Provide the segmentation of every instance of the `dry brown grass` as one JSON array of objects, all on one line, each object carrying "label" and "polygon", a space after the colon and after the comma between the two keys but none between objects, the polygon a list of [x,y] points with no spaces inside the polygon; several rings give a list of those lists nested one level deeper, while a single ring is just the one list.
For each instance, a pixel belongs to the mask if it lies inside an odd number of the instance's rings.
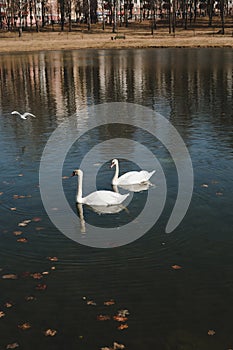
[{"label": "dry brown grass", "polygon": [[115,39],[115,35],[108,26],[104,32],[100,26],[92,27],[91,33],[87,32],[85,25],[75,31],[69,32],[52,31],[49,27],[46,32],[23,32],[22,37],[19,37],[17,32],[0,32],[0,53],[26,52],[33,51],[56,50],[81,49],[93,48],[102,49],[131,48],[166,47],[233,47],[233,35],[232,28],[227,28],[225,35],[218,34],[219,28],[204,28],[184,30],[178,27],[175,34],[169,34],[167,28],[158,28],[152,36],[149,24],[141,26],[132,26],[128,28],[118,28],[118,35],[125,35],[125,39]]}]

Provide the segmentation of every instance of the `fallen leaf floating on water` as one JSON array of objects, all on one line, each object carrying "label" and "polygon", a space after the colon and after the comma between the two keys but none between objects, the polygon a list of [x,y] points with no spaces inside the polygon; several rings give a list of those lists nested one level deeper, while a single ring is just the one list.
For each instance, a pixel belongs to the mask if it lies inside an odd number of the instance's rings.
[{"label": "fallen leaf floating on water", "polygon": [[18,209],[15,207],[10,208],[11,211],[16,211]]},{"label": "fallen leaf floating on water", "polygon": [[55,256],[56,257],[48,257],[49,260],[53,262],[57,262],[58,260],[59,259]]},{"label": "fallen leaf floating on water", "polygon": [[6,347],[6,349],[14,349],[20,346],[19,345],[16,341],[15,343],[8,344]]},{"label": "fallen leaf floating on water", "polygon": [[33,277],[35,279],[42,279],[43,277],[44,276],[40,273],[34,273],[30,275],[32,276],[30,277]]},{"label": "fallen leaf floating on water", "polygon": [[39,284],[36,286],[36,290],[42,291],[46,290],[47,286],[46,284]]},{"label": "fallen leaf floating on water", "polygon": [[18,325],[18,329],[19,328],[22,330],[27,330],[31,328],[31,326],[29,322],[25,322],[25,323]]},{"label": "fallen leaf floating on water", "polygon": [[201,187],[208,188],[208,184],[202,184]]},{"label": "fallen leaf floating on water", "polygon": [[16,236],[18,236],[22,234],[24,232],[20,231],[15,231],[12,233]]},{"label": "fallen leaf floating on water", "polygon": [[115,304],[115,301],[111,299],[112,300],[106,301],[104,303],[105,306],[110,306]]},{"label": "fallen leaf floating on water", "polygon": [[41,221],[42,219],[39,217],[34,217],[32,220],[32,221],[37,222]]},{"label": "fallen leaf floating on water", "polygon": [[52,265],[51,270],[55,270],[56,268],[57,267],[53,266]]},{"label": "fallen leaf floating on water", "polygon": [[125,345],[124,344],[120,344],[116,342],[114,342],[113,345],[113,349],[116,350],[121,349],[125,349]]},{"label": "fallen leaf floating on water", "polygon": [[127,309],[123,309],[118,311],[118,316],[123,317],[125,317],[129,315],[130,314],[128,310]]},{"label": "fallen leaf floating on water", "polygon": [[14,280],[18,278],[19,277],[15,274],[4,274],[6,275],[2,275],[2,279],[13,279]]},{"label": "fallen leaf floating on water", "polygon": [[23,243],[27,243],[28,242],[27,238],[21,237],[23,238],[19,238],[18,237],[17,242]]},{"label": "fallen leaf floating on water", "polygon": [[30,198],[33,196],[29,195],[13,195],[14,200],[15,199],[19,199]]},{"label": "fallen leaf floating on water", "polygon": [[43,227],[36,227],[35,229],[36,231],[40,231],[46,229]]},{"label": "fallen leaf floating on water", "polygon": [[116,328],[119,330],[123,330],[128,328],[128,325],[126,324],[122,324]]},{"label": "fallen leaf floating on water", "polygon": [[34,296],[29,295],[31,296],[26,296],[25,299],[27,301],[31,301],[36,300],[36,297]]},{"label": "fallen leaf floating on water", "polygon": [[23,238],[19,238],[18,237],[17,242],[23,243],[27,243],[28,242],[27,238],[21,237]]},{"label": "fallen leaf floating on water", "polygon": [[19,177],[21,177],[25,175],[21,173],[22,174],[18,174]]},{"label": "fallen leaf floating on water", "polygon": [[0,192],[0,196],[3,195],[3,192]]},{"label": "fallen leaf floating on water", "polygon": [[45,336],[51,336],[52,337],[56,335],[57,333],[57,331],[53,329],[48,329],[44,332]]},{"label": "fallen leaf floating on water", "polygon": [[44,271],[43,270],[42,275],[48,275],[50,273],[48,271]]},{"label": "fallen leaf floating on water", "polygon": [[173,268],[171,269],[178,270],[183,268],[179,265],[172,265],[171,267]]},{"label": "fallen leaf floating on water", "polygon": [[113,316],[113,319],[116,321],[121,322],[125,322],[129,319],[126,317],[122,317],[124,316],[115,315],[117,316]]},{"label": "fallen leaf floating on water", "polygon": [[5,315],[6,314],[2,311],[0,311],[0,318],[3,318]]},{"label": "fallen leaf floating on water", "polygon": [[87,305],[97,306],[95,305],[97,305],[93,300],[89,300],[88,302],[87,300]]},{"label": "fallen leaf floating on water", "polygon": [[18,226],[23,227],[27,226],[29,222],[30,224],[31,220],[29,219],[27,220],[25,220],[19,223]]},{"label": "fallen leaf floating on water", "polygon": [[13,305],[13,303],[9,302],[7,302],[3,305],[7,308],[11,308]]},{"label": "fallen leaf floating on water", "polygon": [[212,336],[215,335],[216,332],[213,330],[209,330],[208,333],[208,335]]},{"label": "fallen leaf floating on water", "polygon": [[222,196],[224,194],[221,192],[216,192],[217,197],[218,196]]},{"label": "fallen leaf floating on water", "polygon": [[112,318],[108,315],[101,315],[103,314],[97,316],[97,318],[98,321],[104,321],[109,320]]},{"label": "fallen leaf floating on water", "polygon": [[63,176],[62,179],[69,179],[71,177],[67,176]]}]

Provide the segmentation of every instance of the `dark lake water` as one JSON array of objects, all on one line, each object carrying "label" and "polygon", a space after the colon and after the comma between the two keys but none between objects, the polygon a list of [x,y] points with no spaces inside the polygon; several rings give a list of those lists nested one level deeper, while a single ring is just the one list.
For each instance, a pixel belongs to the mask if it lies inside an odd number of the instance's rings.
[{"label": "dark lake water", "polygon": [[[17,343],[22,350],[41,349],[53,350],[68,349],[98,350],[105,347],[112,348],[114,342],[125,345],[125,349],[136,350],[158,349],[163,350],[225,350],[233,348],[232,316],[233,310],[233,218],[232,214],[233,162],[233,76],[233,53],[231,49],[148,49],[144,50],[103,50],[63,51],[8,55],[0,55],[0,200],[1,210],[0,233],[0,349],[6,349],[7,345]],[[42,154],[47,141],[62,124],[70,126],[57,141],[58,146],[51,150],[51,163],[47,163],[48,179],[48,199],[51,211],[61,218],[66,230],[73,226],[56,195],[49,196],[55,190],[58,177],[63,185],[65,199],[74,215],[81,215],[75,204],[77,178],[70,178],[72,171],[80,166],[94,146],[99,146],[84,171],[84,195],[94,190],[92,183],[96,172],[96,188],[112,190],[111,179],[115,170],[109,168],[112,158],[119,153],[121,173],[139,168],[138,161],[147,170],[157,169],[151,180],[154,186],[140,192],[131,192],[131,202],[119,213],[100,215],[87,206],[82,207],[87,233],[82,233],[82,225],[75,226],[78,242],[70,239],[55,226],[45,209],[41,198],[39,173]],[[194,179],[192,199],[185,217],[171,233],[165,233],[166,226],[176,201],[179,179],[175,165],[180,153],[174,158],[161,141],[146,130],[148,109],[154,117],[157,112],[174,126],[187,147],[192,161]],[[91,247],[87,245],[89,226],[96,227],[96,237],[102,229],[116,227],[120,228],[132,220],[135,225],[129,227],[128,236],[132,235],[146,223],[150,229],[135,240],[116,248],[118,240],[109,242],[110,249]],[[101,109],[102,104],[109,106],[109,115],[115,116],[118,102],[142,107],[145,112],[132,117],[132,123],[141,124],[141,129],[129,124],[124,125],[124,115],[113,125],[100,126],[86,132],[99,117],[108,121],[109,116],[93,113],[93,108]],[[155,224],[153,211],[146,212],[145,219],[137,219],[150,197],[156,198],[155,207],[165,203]],[[10,113],[14,111],[35,113],[36,118],[29,117],[26,121]],[[120,310],[128,310],[127,320],[114,319]],[[63,144],[71,144],[62,162]],[[54,337],[44,335],[47,329],[58,331]],[[166,181],[166,197],[160,196],[164,183],[162,175]],[[79,139],[71,143],[76,132],[82,134]],[[172,134],[166,133],[166,142],[171,142]],[[119,140],[113,145],[106,143],[108,139]],[[147,149],[155,158],[155,164],[147,154]],[[26,330],[22,329],[25,322],[32,326]],[[57,166],[58,160],[62,163],[61,174]],[[129,139],[132,143],[125,145],[122,139]],[[120,155],[123,146],[126,156]],[[114,299],[110,306],[104,303]],[[73,120],[78,122],[73,130]],[[100,315],[106,316],[102,321]]]}]

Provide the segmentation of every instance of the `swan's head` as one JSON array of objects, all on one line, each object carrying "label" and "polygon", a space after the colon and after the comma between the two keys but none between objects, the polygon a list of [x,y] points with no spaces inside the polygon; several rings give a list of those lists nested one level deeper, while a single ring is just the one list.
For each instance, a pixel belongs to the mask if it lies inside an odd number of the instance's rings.
[{"label": "swan's head", "polygon": [[77,169],[73,171],[72,176],[79,176],[83,174],[82,170],[81,169]]},{"label": "swan's head", "polygon": [[118,160],[117,159],[113,159],[111,164],[111,168],[117,165],[118,164]]}]

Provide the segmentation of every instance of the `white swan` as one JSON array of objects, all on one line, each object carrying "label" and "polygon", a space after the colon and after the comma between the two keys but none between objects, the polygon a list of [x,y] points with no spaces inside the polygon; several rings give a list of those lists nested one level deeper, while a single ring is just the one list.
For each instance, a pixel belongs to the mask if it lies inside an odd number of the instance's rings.
[{"label": "white swan", "polygon": [[121,195],[123,194],[116,193],[112,191],[108,191],[104,190],[92,192],[92,193],[85,197],[82,197],[82,190],[83,174],[82,170],[78,169],[74,170],[72,176],[73,176],[77,175],[79,179],[78,184],[77,190],[76,201],[78,203],[86,204],[92,206],[108,206],[121,204],[129,195],[130,194]]},{"label": "white swan", "polygon": [[11,114],[14,115],[19,115],[21,118],[22,119],[26,120],[27,118],[27,116],[31,116],[36,118],[36,116],[31,113],[27,112],[23,113],[25,114],[20,114],[20,113],[16,111],[12,111]]},{"label": "white swan", "polygon": [[111,164],[111,168],[116,165],[116,169],[115,174],[112,180],[112,185],[130,185],[147,183],[151,177],[155,172],[155,170],[154,170],[150,172],[144,170],[140,171],[131,171],[126,173],[119,177],[119,162],[117,159],[113,159]]}]

